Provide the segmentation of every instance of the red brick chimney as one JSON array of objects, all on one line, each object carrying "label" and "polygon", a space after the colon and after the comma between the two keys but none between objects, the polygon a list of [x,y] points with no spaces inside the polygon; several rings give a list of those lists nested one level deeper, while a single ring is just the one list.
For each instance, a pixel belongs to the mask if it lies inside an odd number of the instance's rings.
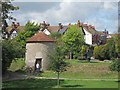
[{"label": "red brick chimney", "polygon": [[47,27],[46,26],[45,22],[44,20],[42,24],[43,28]]},{"label": "red brick chimney", "polygon": [[78,20],[77,26],[80,27],[80,21]]},{"label": "red brick chimney", "polygon": [[104,31],[106,32],[106,28]]},{"label": "red brick chimney", "polygon": [[70,22],[68,26],[69,26],[70,28],[71,24]]},{"label": "red brick chimney", "polygon": [[62,26],[60,22],[59,25],[59,29],[62,29]]},{"label": "red brick chimney", "polygon": [[92,26],[93,29],[96,29],[94,28],[96,27]]},{"label": "red brick chimney", "polygon": [[84,26],[87,26],[87,24],[84,24]]},{"label": "red brick chimney", "polygon": [[11,27],[14,28],[15,28],[16,24],[15,26],[15,22],[12,22],[12,23]]},{"label": "red brick chimney", "polygon": [[19,22],[17,22],[16,26],[20,26]]},{"label": "red brick chimney", "polygon": [[87,26],[90,28],[91,28],[91,25]]},{"label": "red brick chimney", "polygon": [[107,30],[107,34],[110,34],[108,32]]}]

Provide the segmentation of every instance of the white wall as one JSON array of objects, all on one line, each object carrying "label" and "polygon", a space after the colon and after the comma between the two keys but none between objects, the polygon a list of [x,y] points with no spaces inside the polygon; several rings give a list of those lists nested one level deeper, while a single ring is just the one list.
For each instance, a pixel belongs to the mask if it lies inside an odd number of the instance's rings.
[{"label": "white wall", "polygon": [[50,35],[50,33],[46,28],[43,32],[47,35]]},{"label": "white wall", "polygon": [[88,32],[88,31],[84,29],[84,31],[86,35],[84,37],[86,45],[87,44],[92,45],[92,34]]}]

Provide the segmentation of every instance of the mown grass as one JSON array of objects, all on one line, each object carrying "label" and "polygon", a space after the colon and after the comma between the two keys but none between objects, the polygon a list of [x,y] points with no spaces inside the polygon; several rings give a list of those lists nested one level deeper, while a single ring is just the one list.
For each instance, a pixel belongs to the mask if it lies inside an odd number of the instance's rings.
[{"label": "mown grass", "polygon": [[17,58],[14,60],[12,60],[12,62],[9,68],[8,69],[9,71],[13,71],[14,72],[19,70],[24,71],[25,62],[23,58]]},{"label": "mown grass", "polygon": [[[55,80],[49,79],[25,79],[21,80],[17,80],[4,82],[3,81],[2,88],[57,88],[57,80],[53,79]],[[60,80],[60,88],[118,88],[118,82],[114,81],[94,81],[90,80],[90,81],[74,80]]]},{"label": "mown grass", "polygon": [[[79,79],[116,79],[118,78],[118,74],[119,73],[115,72],[109,70],[110,63],[102,62],[89,62],[91,63],[83,61],[82,62],[78,60],[67,60],[69,61],[66,61],[70,63],[70,67],[67,68],[67,71],[65,71],[60,74],[60,78],[64,78]],[[47,77],[57,77],[57,73],[56,73],[52,71],[48,71],[48,72],[41,73],[40,76]]]},{"label": "mown grass", "polygon": [[[78,60],[67,60],[65,61],[69,63],[69,67],[66,69],[68,70],[61,73],[60,74],[60,78],[64,78],[79,79],[116,79],[118,78],[118,74],[119,73],[115,72],[109,70],[110,63],[104,62],[87,62],[85,59],[84,61]],[[13,61],[9,69],[9,70],[14,71],[22,70],[23,72],[24,68],[23,68],[25,64],[25,63],[23,59],[18,59],[15,61]],[[57,79],[57,73],[56,73],[52,71],[48,71],[48,72],[39,73],[41,74],[38,76],[47,77],[56,77]],[[30,75],[29,73],[28,75]]]}]

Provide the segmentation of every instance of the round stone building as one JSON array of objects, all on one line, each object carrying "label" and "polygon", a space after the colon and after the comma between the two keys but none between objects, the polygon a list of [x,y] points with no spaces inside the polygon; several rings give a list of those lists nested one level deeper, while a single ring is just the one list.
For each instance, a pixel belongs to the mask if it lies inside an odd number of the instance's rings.
[{"label": "round stone building", "polygon": [[54,48],[55,40],[50,37],[44,33],[42,32],[40,32],[36,34],[32,37],[26,41],[26,53],[25,58],[26,68],[28,67],[32,67],[33,70],[35,70],[36,68],[37,61],[38,62],[40,66],[40,70],[42,71],[46,71],[47,69],[47,64],[49,63],[48,56],[48,52],[49,54],[53,52]]}]

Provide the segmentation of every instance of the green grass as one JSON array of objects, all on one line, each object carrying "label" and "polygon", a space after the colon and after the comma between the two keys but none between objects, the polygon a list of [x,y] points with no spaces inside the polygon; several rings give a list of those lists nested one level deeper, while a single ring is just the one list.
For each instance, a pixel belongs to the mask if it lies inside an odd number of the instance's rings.
[{"label": "green grass", "polygon": [[[110,63],[104,62],[90,62],[90,63],[85,60],[81,61],[82,60],[66,60],[66,62],[70,63],[69,68],[68,66],[67,71],[65,71],[60,74],[60,78],[64,78],[79,79],[117,79],[118,77],[118,73],[116,72],[110,71],[108,67],[110,66]],[[17,59],[15,62],[14,59],[9,69],[11,71],[15,71],[13,72],[20,70],[23,70],[21,71],[25,70],[23,68],[25,64],[24,60],[22,59]],[[48,72],[39,73],[41,74],[38,76],[47,77],[56,77],[57,79],[57,73],[56,73],[52,71],[48,71]],[[30,75],[29,73],[28,75]]]},{"label": "green grass", "polygon": [[25,62],[23,58],[17,58],[14,60],[12,60],[12,62],[9,68],[8,69],[9,71],[13,71],[14,72],[19,70],[24,71]]},{"label": "green grass", "polygon": [[[108,67],[110,66],[110,63],[102,62],[93,62],[89,63],[85,61],[73,60],[69,61],[71,60],[67,61],[68,62],[70,63],[70,67],[67,68],[67,71],[63,72],[60,74],[60,78],[64,78],[79,79],[116,79],[118,78],[118,74],[119,73],[115,72],[110,71]],[[48,71],[48,72],[41,73],[40,76],[47,77],[57,77],[57,73],[56,73],[52,71]]]},{"label": "green grass", "polygon": [[[47,79],[25,79],[21,80],[18,80],[3,82],[2,85],[3,88],[57,88],[57,80]],[[90,81],[74,80],[60,80],[60,88],[118,88],[118,82],[116,81],[94,81],[90,80]]]}]

